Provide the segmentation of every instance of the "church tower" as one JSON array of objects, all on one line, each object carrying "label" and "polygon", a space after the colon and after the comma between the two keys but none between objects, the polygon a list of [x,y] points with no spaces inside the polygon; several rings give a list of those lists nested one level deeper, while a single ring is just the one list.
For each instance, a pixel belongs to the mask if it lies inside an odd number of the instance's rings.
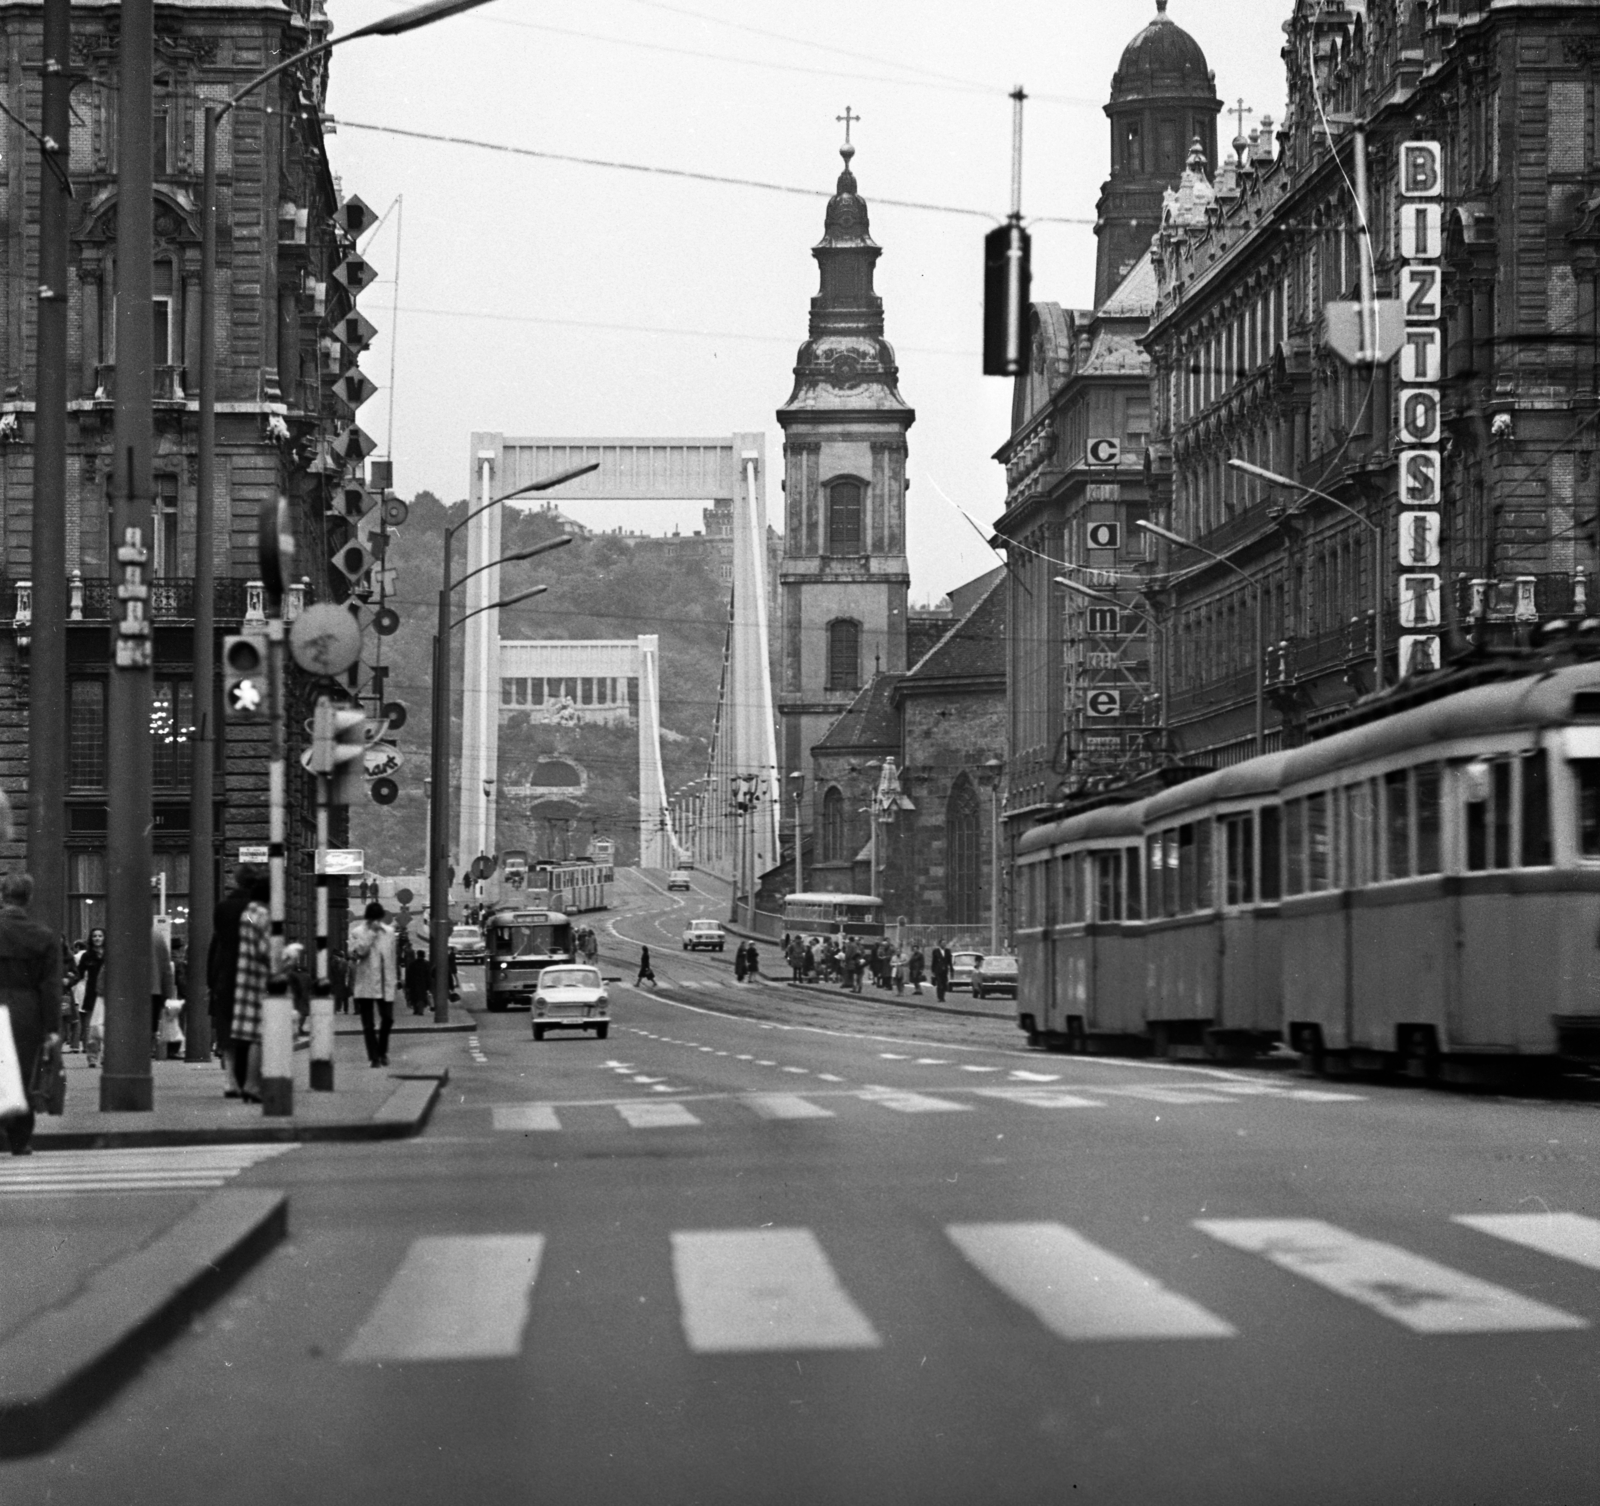
[{"label": "church tower", "polygon": [[1157,16],[1127,45],[1113,79],[1110,101],[1104,108],[1111,122],[1111,175],[1101,188],[1095,231],[1098,241],[1094,307],[1101,307],[1147,250],[1159,224],[1164,190],[1178,184],[1194,141],[1198,139],[1213,172],[1217,166],[1217,119],[1223,105],[1216,95],[1214,79],[1199,44],[1166,15],[1168,0],[1156,0]]},{"label": "church tower", "polygon": [[809,771],[811,748],[876,672],[905,672],[909,578],[905,526],[907,432],[916,415],[900,396],[894,351],[884,336],[882,301],[873,291],[874,266],[882,251],[869,234],[867,205],[857,192],[847,118],[844,167],[826,210],[824,236],[812,251],[820,267],[820,291],[811,301],[809,337],[799,350],[793,391],[776,416],[784,431],[785,536],[779,573],[782,658],[780,677],[781,763],[784,774]]}]

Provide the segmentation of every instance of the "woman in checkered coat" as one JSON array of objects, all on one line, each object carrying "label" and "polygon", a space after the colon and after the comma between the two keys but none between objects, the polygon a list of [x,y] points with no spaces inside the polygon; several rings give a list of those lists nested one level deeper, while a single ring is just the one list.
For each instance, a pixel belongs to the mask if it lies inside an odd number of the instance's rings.
[{"label": "woman in checkered coat", "polygon": [[270,978],[270,922],[267,902],[270,897],[270,880],[256,876],[249,892],[250,901],[240,919],[238,957],[234,988],[231,1033],[234,1075],[244,1102],[260,1102],[261,1047],[263,1007]]}]

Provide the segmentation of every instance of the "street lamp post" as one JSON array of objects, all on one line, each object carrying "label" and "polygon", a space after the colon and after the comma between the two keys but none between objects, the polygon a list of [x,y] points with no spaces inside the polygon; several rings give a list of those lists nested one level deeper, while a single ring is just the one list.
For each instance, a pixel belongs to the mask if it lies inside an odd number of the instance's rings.
[{"label": "street lamp post", "polygon": [[[474,8],[487,0],[429,0],[295,53],[251,79],[220,104],[205,105],[203,128],[200,279],[194,651],[194,719],[191,791],[189,969],[187,1012],[188,1060],[204,1060],[209,1051],[209,1024],[203,991],[216,889],[214,766],[218,719],[215,686],[215,500],[216,321],[214,287],[216,279],[217,134],[221,120],[255,90],[302,62],[364,36],[399,35]],[[145,246],[137,261],[148,269],[151,260],[147,225]],[[119,283],[127,264],[119,255]],[[148,100],[137,113],[150,116]],[[138,306],[149,303],[148,287]],[[143,401],[148,423],[149,392]],[[118,212],[129,212],[124,200]]]},{"label": "street lamp post", "polygon": [[801,846],[802,838],[801,805],[804,783],[804,775],[798,772],[791,772],[788,776],[793,791],[794,811],[794,838],[795,842],[794,865],[794,892],[799,893],[804,891]]},{"label": "street lamp post", "polygon": [[992,811],[991,834],[991,905],[990,950],[991,956],[1000,952],[1000,910],[1001,886],[1000,857],[1000,823],[1001,785],[1004,763],[998,756],[988,759],[983,766],[990,778]]},{"label": "street lamp post", "polygon": [[[599,468],[595,461],[512,490],[480,505],[444,531],[441,583],[437,604],[430,758],[429,947],[435,1022],[444,1024],[449,1018],[449,872],[448,853],[450,705],[451,690],[450,617],[452,594],[459,582],[452,581],[454,535],[491,507],[525,494],[549,489]],[[566,534],[517,556],[526,559],[568,544],[572,536]],[[496,559],[479,570],[501,563]]]},{"label": "street lamp post", "polygon": [[[1300,492],[1307,498],[1315,497],[1328,502],[1352,516],[1374,534],[1373,605],[1374,627],[1374,690],[1381,690],[1385,683],[1385,646],[1383,616],[1384,604],[1383,579],[1385,529],[1381,509],[1374,508],[1375,517],[1366,516],[1331,494],[1240,459],[1230,458],[1226,463],[1233,469]],[[1304,506],[1303,502],[1290,510],[1295,511]]]},{"label": "street lamp post", "polygon": [[1226,557],[1147,520],[1136,520],[1136,527],[1181,547],[1193,549],[1232,571],[1253,588],[1255,599],[1255,752],[1258,757],[1265,751],[1265,689],[1264,584],[1261,578],[1253,577]]}]

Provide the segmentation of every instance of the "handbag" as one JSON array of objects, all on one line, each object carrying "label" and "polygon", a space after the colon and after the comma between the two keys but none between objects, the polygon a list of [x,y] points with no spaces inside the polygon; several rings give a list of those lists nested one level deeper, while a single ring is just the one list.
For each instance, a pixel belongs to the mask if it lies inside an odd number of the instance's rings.
[{"label": "handbag", "polygon": [[23,1086],[19,1059],[11,1027],[10,1008],[0,1004],[0,1120],[25,1116],[29,1112],[30,1100]]},{"label": "handbag", "polygon": [[66,1076],[60,1042],[56,1041],[41,1051],[30,1096],[34,1112],[58,1117],[63,1113],[66,1089]]}]

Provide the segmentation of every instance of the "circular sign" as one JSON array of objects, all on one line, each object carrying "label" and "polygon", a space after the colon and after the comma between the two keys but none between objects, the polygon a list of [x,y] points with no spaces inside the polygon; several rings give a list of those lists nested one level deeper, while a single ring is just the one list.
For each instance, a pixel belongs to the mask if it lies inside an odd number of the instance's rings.
[{"label": "circular sign", "polygon": [[291,576],[295,555],[295,545],[287,496],[279,493],[276,497],[263,499],[258,510],[258,566],[269,598],[282,599],[285,581]]},{"label": "circular sign", "polygon": [[396,496],[384,499],[382,510],[383,519],[386,525],[392,527],[399,527],[406,522],[409,511],[408,504]]},{"label": "circular sign", "polygon": [[400,625],[400,617],[392,608],[384,607],[378,610],[374,617],[373,624],[375,631],[381,636],[389,636],[396,632]]},{"label": "circular sign", "polygon": [[390,701],[382,704],[381,713],[388,723],[391,731],[400,731],[404,726],[407,719],[407,709],[404,703],[397,701]]},{"label": "circular sign", "polygon": [[391,774],[398,770],[403,761],[400,751],[391,745],[379,743],[367,747],[364,753],[364,771],[367,778],[374,778]]},{"label": "circular sign", "polygon": [[337,675],[351,668],[360,658],[361,628],[346,608],[327,603],[316,603],[303,609],[291,628],[289,636],[290,651],[297,665],[309,673],[325,676]]},{"label": "circular sign", "polygon": [[399,787],[393,779],[385,777],[374,780],[370,787],[370,794],[373,801],[381,805],[388,805],[394,803],[399,794]]},{"label": "circular sign", "polygon": [[409,905],[415,897],[413,891],[408,888],[401,888],[396,890],[395,898],[399,905]]}]

